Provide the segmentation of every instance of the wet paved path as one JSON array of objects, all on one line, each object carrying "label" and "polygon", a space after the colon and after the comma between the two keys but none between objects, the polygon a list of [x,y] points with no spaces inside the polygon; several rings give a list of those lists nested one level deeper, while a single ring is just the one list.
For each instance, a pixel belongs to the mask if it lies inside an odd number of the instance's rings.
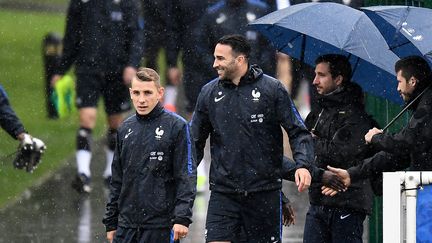
[{"label": "wet paved path", "polygon": [[[101,222],[104,212],[107,195],[107,191],[104,187],[101,174],[105,159],[98,156],[104,154],[99,146],[95,146],[96,150],[92,165],[93,184],[93,192],[87,196],[80,195],[70,188],[70,183],[75,175],[74,158],[69,159],[70,166],[61,169],[39,187],[28,190],[24,195],[22,200],[0,212],[0,243],[39,243],[52,242],[56,243],[71,242],[87,243],[94,242],[106,242],[104,227]],[[302,241],[304,219],[308,204],[307,193],[298,194],[293,183],[287,183],[284,187],[296,211],[297,219],[297,224],[284,229],[284,242],[296,243]],[[194,222],[191,226],[189,236],[181,243],[199,243],[204,242],[204,230],[208,193],[204,193],[196,198],[194,209]]]}]

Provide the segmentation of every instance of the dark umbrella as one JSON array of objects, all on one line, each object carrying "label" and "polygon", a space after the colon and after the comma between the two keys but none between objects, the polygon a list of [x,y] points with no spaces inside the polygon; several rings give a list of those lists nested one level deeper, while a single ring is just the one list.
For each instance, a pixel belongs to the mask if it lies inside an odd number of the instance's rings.
[{"label": "dark umbrella", "polygon": [[400,57],[404,57],[412,55],[424,56],[432,67],[432,9],[408,6],[375,6],[373,7],[362,8],[362,10],[372,21],[384,37],[390,48],[394,53]]},{"label": "dark umbrella", "polygon": [[396,88],[397,84],[394,72],[394,64],[399,58],[390,51],[388,46],[381,34],[368,17],[360,11],[341,4],[331,3],[303,3],[273,12],[251,23],[251,27],[260,32],[270,40],[278,50],[313,66],[316,58],[320,55],[334,53],[348,56],[353,68],[353,80],[359,83],[365,91],[380,97],[383,97],[397,103],[402,103]]}]

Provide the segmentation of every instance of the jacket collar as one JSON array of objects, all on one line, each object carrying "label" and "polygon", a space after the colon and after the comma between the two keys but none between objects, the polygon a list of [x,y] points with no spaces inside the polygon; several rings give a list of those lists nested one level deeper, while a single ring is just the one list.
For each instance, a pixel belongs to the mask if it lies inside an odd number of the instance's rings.
[{"label": "jacket collar", "polygon": [[[413,111],[417,109],[420,103],[428,104],[432,103],[432,85],[430,86],[426,86],[425,88],[417,90],[415,90],[412,97],[409,101],[405,102],[405,106],[407,105],[418,96],[421,95],[421,97],[414,102],[408,109]],[[426,91],[422,94],[420,94],[424,91]],[[424,90],[427,89],[429,90]]]},{"label": "jacket collar", "polygon": [[[261,68],[257,65],[256,64],[248,66],[248,70],[247,73],[243,76],[241,78],[239,84],[239,86],[256,82],[263,74],[263,72]],[[220,80],[221,83],[226,86],[235,86],[232,82],[232,81],[228,79],[223,79],[225,80]]]},{"label": "jacket collar", "polygon": [[339,87],[334,91],[330,93],[325,95],[321,95],[315,92],[316,94],[318,104],[321,108],[328,107],[328,108],[332,107],[336,108],[337,107],[343,107],[350,106],[362,108],[364,107],[364,97],[362,89],[359,85],[355,83],[350,81]]},{"label": "jacket collar", "polygon": [[136,114],[137,119],[141,121],[145,121],[154,119],[155,118],[160,116],[164,111],[164,109],[160,102],[158,102],[156,106],[154,108],[149,114],[145,115],[141,115],[137,113]]}]

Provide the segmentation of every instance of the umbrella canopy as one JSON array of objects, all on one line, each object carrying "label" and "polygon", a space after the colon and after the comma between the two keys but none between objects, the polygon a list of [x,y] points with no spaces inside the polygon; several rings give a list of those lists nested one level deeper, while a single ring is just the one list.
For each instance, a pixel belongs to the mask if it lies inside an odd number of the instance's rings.
[{"label": "umbrella canopy", "polygon": [[385,40],[369,18],[363,12],[341,4],[331,3],[303,3],[273,12],[251,23],[251,27],[260,32],[270,40],[277,49],[312,66],[316,65],[314,61],[318,56],[326,54],[340,54],[348,56],[353,68],[353,80],[360,84],[365,91],[377,96],[385,98],[397,103],[402,102],[396,89],[397,83],[394,72],[394,65],[398,58],[395,54],[391,52]]},{"label": "umbrella canopy", "polygon": [[408,6],[376,6],[372,7],[362,8],[362,10],[373,22],[385,39],[392,51],[400,57],[404,57],[414,55],[424,56],[432,67],[432,9]]}]

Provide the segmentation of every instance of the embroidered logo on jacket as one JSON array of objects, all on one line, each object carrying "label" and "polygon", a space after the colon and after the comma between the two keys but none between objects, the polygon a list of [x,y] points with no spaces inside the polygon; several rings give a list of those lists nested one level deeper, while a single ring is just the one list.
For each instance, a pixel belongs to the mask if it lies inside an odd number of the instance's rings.
[{"label": "embroidered logo on jacket", "polygon": [[253,99],[251,99],[255,102],[258,102],[261,95],[257,88],[256,87],[253,91],[252,89],[252,93]]},{"label": "embroidered logo on jacket", "polygon": [[164,158],[164,152],[160,151],[153,151],[149,153],[151,154],[150,155],[149,159],[151,160],[155,160],[162,161]]},{"label": "embroidered logo on jacket", "polygon": [[129,135],[133,133],[134,132],[130,129],[132,128],[129,128],[127,133],[124,138],[125,139],[129,137]]},{"label": "embroidered logo on jacket", "polygon": [[250,121],[252,123],[257,123],[255,122],[262,123],[264,120],[264,114],[252,114],[250,118],[251,118]]},{"label": "embroidered logo on jacket", "polygon": [[220,97],[215,97],[214,100],[215,103],[219,102],[221,100],[225,97],[225,95],[221,96],[222,94],[221,90],[220,92],[219,90],[218,95]]},{"label": "embroidered logo on jacket", "polygon": [[157,127],[155,131],[156,136],[154,137],[158,140],[160,140],[164,133],[164,130],[161,129],[161,127]]}]

